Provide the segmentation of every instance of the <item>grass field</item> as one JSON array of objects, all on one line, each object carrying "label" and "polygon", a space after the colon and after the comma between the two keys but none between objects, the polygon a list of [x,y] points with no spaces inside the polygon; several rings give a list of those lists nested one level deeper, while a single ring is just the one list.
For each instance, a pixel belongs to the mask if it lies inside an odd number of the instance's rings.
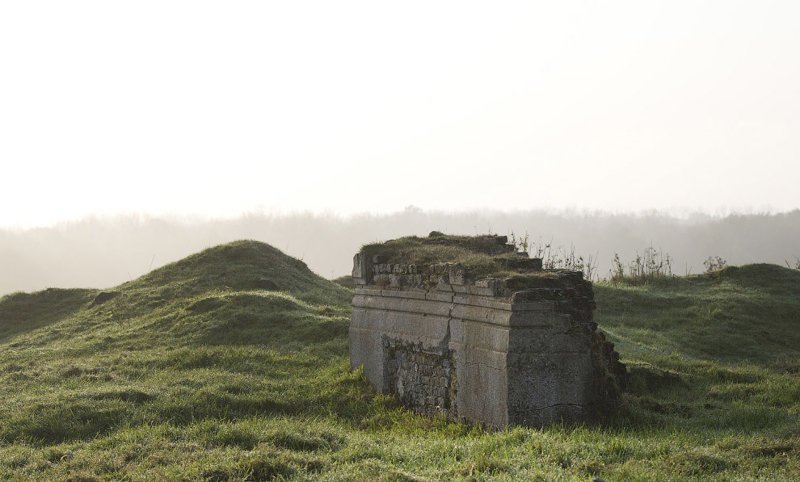
[{"label": "grass field", "polygon": [[108,302],[93,304],[98,290],[57,290],[5,296],[0,302],[0,479],[140,480],[268,480],[272,479],[393,480],[489,479],[592,480],[708,480],[797,479],[800,475],[800,271],[763,264],[727,269],[713,275],[665,280],[642,286],[596,285],[597,321],[615,343],[632,376],[622,412],[600,426],[495,431],[410,414],[389,397],[374,394],[359,373],[348,372],[347,335],[351,290],[312,274],[303,264],[260,242],[238,242],[205,251],[111,290]]}]

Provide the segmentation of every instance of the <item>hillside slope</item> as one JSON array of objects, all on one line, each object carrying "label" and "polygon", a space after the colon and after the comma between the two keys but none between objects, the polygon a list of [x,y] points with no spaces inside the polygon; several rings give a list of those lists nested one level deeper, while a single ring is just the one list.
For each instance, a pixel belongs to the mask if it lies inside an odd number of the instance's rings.
[{"label": "hillside slope", "polygon": [[110,290],[52,290],[31,294],[14,294],[0,299],[0,467],[0,479],[267,480],[276,478],[417,480],[459,478],[523,479],[650,479],[655,474],[687,479],[792,478],[800,472],[800,338],[800,273],[774,266],[758,265],[729,269],[714,276],[670,280],[650,286],[596,286],[597,320],[611,336],[633,375],[624,410],[615,418],[593,427],[507,430],[499,432],[412,415],[388,397],[374,395],[358,373],[348,373],[347,332],[351,291],[310,272],[303,263],[261,243],[245,241],[212,248]]},{"label": "hillside slope", "polygon": [[616,344],[633,374],[627,423],[641,422],[642,417],[651,423],[704,433],[714,437],[731,436],[740,431],[791,441],[788,445],[797,454],[800,431],[800,271],[764,264],[728,268],[712,274],[685,278],[668,279],[646,286],[596,286],[597,319]]},{"label": "hillside slope", "polygon": [[676,352],[690,358],[713,360],[735,364],[750,363],[765,367],[780,367],[793,360],[795,369],[800,368],[800,303],[800,270],[793,270],[774,265],[759,264],[740,267],[732,267],[707,275],[663,280],[655,284],[642,286],[599,286],[597,319],[608,329],[613,328],[617,336],[639,341],[629,348],[630,354],[643,348],[653,355],[659,353],[666,355]]}]

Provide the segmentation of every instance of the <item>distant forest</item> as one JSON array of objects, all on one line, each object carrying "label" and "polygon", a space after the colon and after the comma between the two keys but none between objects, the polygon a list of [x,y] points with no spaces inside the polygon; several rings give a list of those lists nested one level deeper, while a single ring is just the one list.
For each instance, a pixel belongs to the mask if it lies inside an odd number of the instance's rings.
[{"label": "distant forest", "polygon": [[208,247],[238,239],[254,239],[268,243],[303,261],[314,271],[328,279],[350,273],[353,254],[364,244],[409,235],[424,236],[434,230],[450,234],[513,234],[518,241],[526,236],[535,249],[550,244],[551,250],[564,249],[597,261],[596,274],[607,277],[616,253],[625,264],[650,247],[669,255],[672,260],[672,272],[677,275],[704,272],[703,262],[710,257],[721,257],[731,265],[761,262],[795,266],[800,256],[800,210],[779,214],[751,214],[720,217],[697,214],[678,218],[664,214],[555,213],[543,211],[445,213],[425,211],[410,207],[395,214],[342,217],[308,214],[276,216],[249,215],[227,220],[196,221],[132,216],[109,219],[91,219],[44,228],[24,230],[0,230],[0,295],[16,291],[32,291],[52,287],[109,287],[135,278],[149,271]]}]

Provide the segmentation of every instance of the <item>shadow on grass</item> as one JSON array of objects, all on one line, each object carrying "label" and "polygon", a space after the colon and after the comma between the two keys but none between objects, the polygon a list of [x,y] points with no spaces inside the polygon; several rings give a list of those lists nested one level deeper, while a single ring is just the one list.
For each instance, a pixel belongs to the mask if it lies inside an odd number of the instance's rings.
[{"label": "shadow on grass", "polygon": [[70,316],[82,308],[87,307],[97,293],[97,290],[83,289],[59,289],[51,288],[46,290],[33,293],[16,293],[0,298],[0,343],[5,342],[16,336],[57,322]]}]

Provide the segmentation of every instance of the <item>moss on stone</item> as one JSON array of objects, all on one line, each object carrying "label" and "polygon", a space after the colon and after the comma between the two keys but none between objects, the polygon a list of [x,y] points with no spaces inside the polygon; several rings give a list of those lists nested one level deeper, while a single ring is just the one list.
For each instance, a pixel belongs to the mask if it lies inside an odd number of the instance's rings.
[{"label": "moss on stone", "polygon": [[459,264],[474,278],[486,278],[490,277],[503,278],[521,273],[527,273],[531,271],[529,260],[526,254],[517,253],[515,247],[507,242],[507,237],[494,235],[464,236],[446,235],[434,231],[427,237],[410,236],[363,246],[361,251],[369,256],[379,256],[382,263],[412,265],[427,265],[444,263]]}]

